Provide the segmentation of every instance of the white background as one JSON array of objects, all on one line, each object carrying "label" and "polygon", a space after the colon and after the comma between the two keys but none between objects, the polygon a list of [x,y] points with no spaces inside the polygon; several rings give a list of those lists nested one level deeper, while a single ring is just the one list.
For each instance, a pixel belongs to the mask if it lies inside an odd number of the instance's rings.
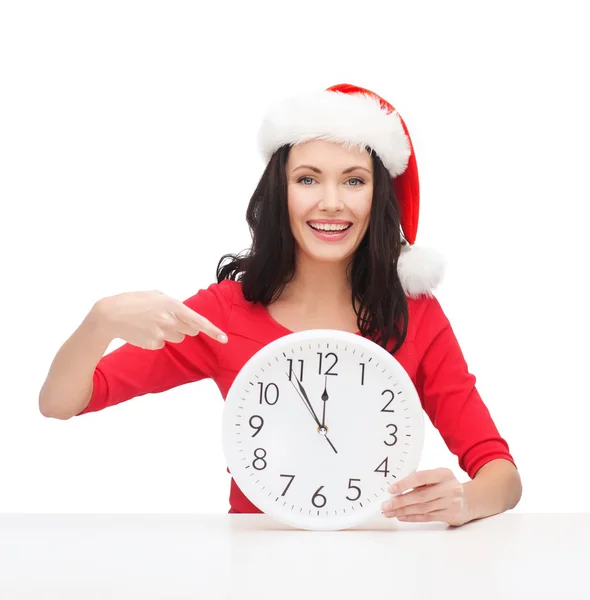
[{"label": "white background", "polygon": [[[158,289],[183,300],[214,281],[218,257],[249,246],[244,211],[264,166],[256,146],[257,127],[268,104],[292,94],[345,82],[367,87],[386,97],[403,116],[415,145],[421,184],[421,218],[417,241],[444,254],[448,273],[437,295],[452,324],[480,392],[519,466],[525,488],[518,512],[589,511],[587,472],[590,393],[587,382],[589,321],[587,309],[589,116],[587,64],[590,46],[582,2],[309,2],[13,2],[0,7],[0,199],[1,203],[0,512],[228,512],[229,481],[221,446],[222,398],[212,380],[191,384],[67,421],[44,418],[38,411],[38,394],[54,355],[98,298],[124,291]],[[421,468],[451,467],[462,481],[467,479],[429,421]]]}]

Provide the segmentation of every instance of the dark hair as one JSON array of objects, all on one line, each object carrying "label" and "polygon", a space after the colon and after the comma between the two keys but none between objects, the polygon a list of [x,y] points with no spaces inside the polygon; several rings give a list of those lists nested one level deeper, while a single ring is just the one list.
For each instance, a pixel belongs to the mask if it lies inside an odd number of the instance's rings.
[{"label": "dark hair", "polygon": [[[356,314],[359,331],[365,337],[369,337],[385,348],[388,340],[394,336],[397,341],[390,353],[395,354],[407,336],[408,312],[407,300],[398,276],[397,266],[401,248],[405,243],[400,229],[399,206],[391,185],[391,177],[380,159],[372,149],[368,148],[373,164],[373,194],[369,226],[354,255],[347,275],[352,288],[351,300]],[[225,254],[220,259],[217,268],[217,280],[233,279],[241,282],[244,297],[249,301],[261,303],[266,306],[278,298],[295,273],[295,240],[291,230],[288,213],[286,164],[291,146],[286,144],[273,154],[247,207],[246,218],[252,238],[251,248],[239,254]]]}]

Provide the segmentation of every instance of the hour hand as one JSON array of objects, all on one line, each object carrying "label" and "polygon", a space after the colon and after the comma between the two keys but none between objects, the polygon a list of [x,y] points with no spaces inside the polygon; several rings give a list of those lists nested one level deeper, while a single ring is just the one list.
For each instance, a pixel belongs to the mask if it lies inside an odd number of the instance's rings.
[{"label": "hour hand", "polygon": [[323,414],[321,427],[324,428],[326,427],[325,423],[326,405],[327,401],[329,398],[327,391],[327,376],[325,376],[325,388],[321,398],[323,402]]}]

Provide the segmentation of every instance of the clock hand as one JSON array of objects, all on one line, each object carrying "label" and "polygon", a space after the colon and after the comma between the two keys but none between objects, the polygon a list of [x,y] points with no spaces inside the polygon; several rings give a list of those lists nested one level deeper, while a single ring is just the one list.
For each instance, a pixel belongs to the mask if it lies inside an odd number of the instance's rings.
[{"label": "clock hand", "polygon": [[337,452],[337,451],[334,446],[331,442],[327,436],[324,436],[325,438],[328,442],[334,451],[336,454]]},{"label": "clock hand", "polygon": [[299,389],[304,398],[304,400],[310,411],[314,419],[321,429],[322,426],[317,416],[307,395],[305,390],[295,374],[293,373]]},{"label": "clock hand", "polygon": [[323,402],[323,412],[322,423],[321,427],[325,429],[325,419],[326,403],[329,398],[328,396],[327,389],[327,376],[325,376],[325,389],[321,397],[321,398]]},{"label": "clock hand", "polygon": [[[291,380],[293,386],[304,403],[320,429],[320,433],[323,435],[336,454],[338,452],[326,434],[326,429],[322,427],[316,414],[303,387],[293,372],[293,376],[295,377],[299,390]],[[285,374],[289,377],[288,373]]]},{"label": "clock hand", "polygon": [[[291,380],[292,384],[299,396],[310,413],[312,417],[315,420],[319,427],[321,427],[321,425],[314,412],[313,409],[304,398],[299,390]],[[288,376],[288,373],[285,374]]]}]

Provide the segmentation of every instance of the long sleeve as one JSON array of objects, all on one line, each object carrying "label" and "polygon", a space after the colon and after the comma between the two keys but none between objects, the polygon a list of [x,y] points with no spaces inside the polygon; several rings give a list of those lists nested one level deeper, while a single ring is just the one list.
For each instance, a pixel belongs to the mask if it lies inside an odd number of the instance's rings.
[{"label": "long sleeve", "polygon": [[[101,410],[138,396],[161,392],[188,383],[215,377],[218,369],[219,357],[224,345],[212,339],[203,332],[195,336],[187,335],[181,343],[166,342],[163,348],[156,350],[146,350],[127,343],[102,357],[95,369],[93,377],[93,393],[89,404],[80,415]],[[219,284],[213,284],[184,301],[185,305],[203,316],[224,331],[231,309],[231,291],[223,281]]]},{"label": "long sleeve", "polygon": [[416,376],[417,389],[425,411],[433,424],[437,428],[450,451],[458,457],[459,465],[472,479],[484,464],[497,458],[504,458],[515,464],[507,443],[500,435],[490,413],[476,389],[476,377],[470,373],[461,349],[449,321],[436,298],[431,296],[426,302],[426,307],[419,324],[416,339],[416,350],[420,358]]}]

